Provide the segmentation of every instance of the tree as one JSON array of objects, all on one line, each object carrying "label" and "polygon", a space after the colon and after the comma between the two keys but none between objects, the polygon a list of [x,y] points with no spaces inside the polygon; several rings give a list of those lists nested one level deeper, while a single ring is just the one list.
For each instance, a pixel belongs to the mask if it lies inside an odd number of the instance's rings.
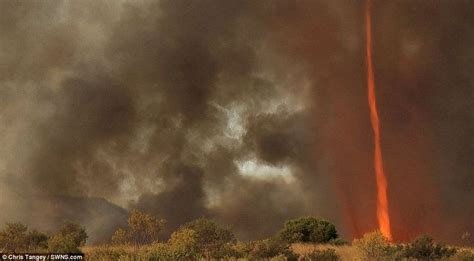
[{"label": "tree", "polygon": [[326,243],[327,243],[338,238],[338,234],[334,225],[324,220],[319,219],[314,217],[302,217],[302,218],[290,220],[286,222],[283,229],[279,234],[280,238],[290,243],[299,242]]},{"label": "tree", "polygon": [[411,242],[405,248],[405,257],[410,258],[414,258],[423,260],[424,259],[432,260],[433,259],[448,258],[456,253],[456,249],[447,247],[442,244],[435,243],[433,239],[430,236],[424,235],[415,239]]},{"label": "tree", "polygon": [[172,233],[171,237],[167,243],[156,243],[152,244],[148,251],[148,255],[147,259],[150,260],[164,261],[171,260],[184,260],[182,261],[191,260],[198,260],[201,256],[198,250],[197,245],[197,237],[196,232],[190,229],[181,229]]},{"label": "tree", "polygon": [[112,242],[115,244],[129,244],[140,245],[149,244],[154,242],[158,240],[158,234],[162,229],[166,221],[162,219],[160,220],[153,216],[135,209],[129,212],[130,213],[127,221],[128,225],[126,229],[120,228],[115,232],[112,238]]},{"label": "tree", "polygon": [[298,256],[292,251],[289,243],[278,238],[271,238],[267,239],[254,241],[249,243],[251,248],[248,254],[249,260],[264,260],[274,258],[280,260],[276,257],[281,257],[285,260],[298,260]]},{"label": "tree", "polygon": [[79,247],[85,244],[88,236],[84,228],[78,224],[73,222],[65,222],[59,231],[49,239],[48,243],[48,247],[49,251],[53,252],[64,253],[80,253]]},{"label": "tree", "polygon": [[0,233],[0,252],[17,252],[26,250],[27,240],[27,235],[26,233],[28,228],[24,225],[20,223],[6,223],[6,227]]},{"label": "tree", "polygon": [[0,252],[16,252],[33,251],[37,252],[42,251],[47,249],[48,236],[44,233],[34,230],[28,232],[28,227],[20,223],[7,223],[5,229],[0,232]]},{"label": "tree", "polygon": [[197,248],[198,238],[197,234],[194,230],[188,229],[182,229],[172,233],[169,243],[170,249],[173,257],[180,260],[189,260],[193,258],[198,256],[198,246]]},{"label": "tree", "polygon": [[129,240],[127,236],[127,232],[125,229],[121,228],[117,229],[112,237],[112,243],[115,244],[119,245],[120,244],[126,244],[130,241]]},{"label": "tree", "polygon": [[46,250],[48,247],[48,243],[49,237],[45,233],[37,231],[38,230],[34,230],[29,232],[26,236],[28,249],[33,251]]},{"label": "tree", "polygon": [[226,244],[231,242],[235,242],[235,237],[231,231],[227,229],[220,227],[215,223],[208,219],[203,218],[187,223],[180,228],[180,230],[186,229],[195,231],[197,239],[197,246],[201,253],[208,257],[214,256]]},{"label": "tree", "polygon": [[361,239],[355,239],[352,244],[361,254],[364,260],[401,260],[402,250],[402,246],[397,246],[392,243],[378,230],[373,232],[364,234]]}]

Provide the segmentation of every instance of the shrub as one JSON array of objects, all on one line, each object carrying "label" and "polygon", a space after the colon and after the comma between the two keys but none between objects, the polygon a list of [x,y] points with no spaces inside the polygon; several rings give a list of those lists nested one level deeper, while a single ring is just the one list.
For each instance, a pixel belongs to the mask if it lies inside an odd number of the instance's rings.
[{"label": "shrub", "polygon": [[94,247],[91,251],[86,253],[86,260],[108,260],[106,261],[113,260],[122,260],[126,258],[131,258],[137,254],[133,255],[133,254],[128,252],[126,246],[101,246],[99,247]]},{"label": "shrub", "polygon": [[127,244],[129,241],[126,230],[122,229],[124,228],[118,228],[114,233],[112,237],[112,243],[116,245],[118,245]]},{"label": "shrub", "polygon": [[197,260],[200,256],[197,246],[197,236],[196,232],[190,229],[180,229],[172,234],[170,240],[166,243],[155,243],[149,251],[148,254],[148,259],[151,260]]},{"label": "shrub", "polygon": [[464,250],[457,252],[452,258],[453,260],[458,261],[474,261],[474,253],[470,251],[466,250]]},{"label": "shrub", "polygon": [[20,223],[7,223],[5,229],[0,232],[0,252],[23,252],[28,251],[41,252],[46,250],[47,246],[48,236],[41,232],[35,230],[27,232],[28,228],[24,225]]},{"label": "shrub", "polygon": [[173,233],[170,238],[169,242],[171,253],[173,258],[179,260],[185,260],[193,258],[198,255],[198,235],[195,230],[187,229],[182,229]]},{"label": "shrub", "polygon": [[112,237],[112,243],[117,244],[126,244],[143,245],[152,243],[158,240],[158,235],[164,226],[165,220],[162,219],[160,220],[155,217],[137,210],[132,210],[129,215],[127,222],[128,226],[126,229],[120,228],[116,231]]},{"label": "shrub", "polygon": [[26,250],[27,240],[27,227],[20,223],[7,223],[5,228],[0,232],[0,252],[17,252]]},{"label": "shrub", "polygon": [[179,230],[191,230],[196,233],[197,247],[198,251],[202,253],[206,257],[220,258],[224,255],[230,250],[228,246],[230,242],[231,243],[235,243],[235,238],[233,234],[230,230],[226,229],[220,227],[212,221],[207,219],[202,218],[197,220],[190,222],[182,226]]},{"label": "shrub", "polygon": [[281,238],[290,243],[299,242],[328,243],[329,241],[337,239],[338,235],[335,226],[327,221],[312,217],[302,217],[304,218],[295,219],[287,221],[283,229],[279,234]]},{"label": "shrub", "polygon": [[285,256],[287,260],[297,260],[298,256],[291,250],[290,245],[286,242],[279,239],[271,238],[269,239],[260,240],[249,243],[251,249],[249,252],[247,257],[252,260],[257,259],[261,259],[272,258],[280,256]]},{"label": "shrub", "polygon": [[61,228],[58,233],[54,235],[49,239],[48,244],[48,250],[52,252],[65,253],[80,253],[79,247],[85,244],[88,236],[87,235],[85,229],[76,223],[70,222],[66,222]]},{"label": "shrub", "polygon": [[228,251],[232,253],[228,255],[225,256],[230,256],[236,258],[243,258],[249,256],[251,251],[252,251],[253,246],[254,245],[250,243],[238,242],[234,244],[230,244],[230,248],[232,248]]},{"label": "shrub", "polygon": [[79,225],[78,223],[68,221],[63,224],[63,225],[59,231],[59,234],[66,237],[67,236],[71,237],[71,238],[75,244],[79,246],[83,246],[86,242],[88,236],[84,228]]},{"label": "shrub", "polygon": [[148,251],[147,256],[149,261],[157,261],[172,260],[172,256],[170,247],[168,243],[154,243],[150,249]]},{"label": "shrub", "polygon": [[48,244],[48,250],[52,252],[63,253],[80,253],[79,246],[75,244],[73,237],[69,235],[65,236],[59,235],[54,235],[49,239]]},{"label": "shrub", "polygon": [[335,246],[337,246],[347,245],[349,243],[345,240],[340,238],[335,238],[337,239],[332,239],[327,243]]},{"label": "shrub", "polygon": [[400,248],[393,245],[390,242],[379,230],[374,232],[365,234],[361,239],[354,239],[353,244],[361,254],[364,259],[373,260],[397,260],[400,250]]},{"label": "shrub", "polygon": [[137,210],[132,210],[128,219],[128,224],[129,228],[128,232],[131,242],[137,245],[149,244],[157,240],[157,237],[165,222],[164,220],[159,220],[155,217]]},{"label": "shrub", "polygon": [[447,258],[454,255],[456,253],[456,249],[454,248],[445,247],[444,245],[435,243],[431,237],[425,235],[418,238],[414,240],[404,248],[404,255],[406,258],[427,259],[434,259]]},{"label": "shrub", "polygon": [[336,261],[340,260],[339,256],[336,253],[335,249],[328,248],[330,249],[319,250],[315,250],[310,253],[303,256],[300,260],[305,261]]},{"label": "shrub", "polygon": [[49,236],[44,233],[34,230],[29,232],[26,236],[26,240],[28,248],[30,251],[39,252],[47,249],[48,248],[48,244]]}]

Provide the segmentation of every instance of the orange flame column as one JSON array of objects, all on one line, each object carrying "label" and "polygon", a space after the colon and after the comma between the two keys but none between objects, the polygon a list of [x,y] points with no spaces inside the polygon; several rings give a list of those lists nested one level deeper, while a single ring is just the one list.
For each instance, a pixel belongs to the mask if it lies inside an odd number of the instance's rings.
[{"label": "orange flame column", "polygon": [[373,66],[372,55],[372,39],[371,16],[371,7],[370,0],[367,1],[365,18],[366,24],[366,36],[367,70],[368,96],[368,100],[370,111],[371,124],[374,134],[374,161],[375,175],[377,187],[377,217],[380,231],[390,240],[392,240],[387,192],[387,179],[384,172],[380,139],[380,126],[377,108],[375,90],[375,86]]}]

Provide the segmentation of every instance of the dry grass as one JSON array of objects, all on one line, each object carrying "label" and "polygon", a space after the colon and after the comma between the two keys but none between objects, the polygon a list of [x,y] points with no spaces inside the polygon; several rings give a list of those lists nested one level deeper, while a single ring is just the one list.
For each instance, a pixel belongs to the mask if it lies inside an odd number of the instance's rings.
[{"label": "dry grass", "polygon": [[152,246],[144,246],[120,245],[104,245],[100,246],[87,246],[80,248],[85,255],[85,260],[103,261],[118,260],[123,261],[134,260],[139,261],[144,260],[148,260],[145,254]]},{"label": "dry grass", "polygon": [[[312,244],[306,243],[294,243],[291,247],[294,252],[300,255],[308,254],[315,250],[322,250],[330,248],[334,249],[341,259],[341,261],[355,261],[364,260],[360,255],[355,247],[348,245],[339,246],[329,245]],[[474,247],[462,247],[458,248],[458,252],[463,251],[468,251],[474,254]],[[460,260],[465,261],[465,259],[460,259],[459,256],[455,256],[447,260],[457,261]],[[474,261],[473,259],[468,261]]]},{"label": "dry grass", "polygon": [[[121,245],[119,246],[88,246],[81,248],[85,255],[87,260],[93,260],[87,257],[93,256],[93,259],[98,261],[107,260],[119,260],[123,261],[132,260],[146,260],[144,253],[150,250],[151,246],[145,246],[139,247],[127,245]],[[291,246],[292,250],[296,253],[300,255],[308,254],[315,250],[322,250],[330,248],[334,249],[341,259],[343,261],[354,261],[363,260],[355,247],[348,245],[341,246],[325,245],[312,244],[296,243]],[[474,253],[474,248],[468,248],[464,247],[459,249]],[[453,261],[464,260],[455,257],[448,259]],[[121,257],[119,258],[110,258],[118,253]],[[246,259],[237,259],[241,261]],[[100,251],[101,255],[97,255]]]},{"label": "dry grass", "polygon": [[353,247],[348,245],[341,246],[327,245],[309,244],[303,243],[296,243],[291,246],[293,251],[298,254],[302,255],[310,253],[315,250],[322,250],[330,248],[335,249],[336,253],[340,256],[341,260],[344,261],[360,260],[357,250]]},{"label": "dry grass", "polygon": [[92,252],[97,250],[98,249],[102,249],[119,250],[124,252],[131,253],[139,252],[145,250],[149,248],[148,246],[143,246],[123,245],[103,245],[101,246],[87,246],[81,247],[81,251],[85,254],[92,253]]}]

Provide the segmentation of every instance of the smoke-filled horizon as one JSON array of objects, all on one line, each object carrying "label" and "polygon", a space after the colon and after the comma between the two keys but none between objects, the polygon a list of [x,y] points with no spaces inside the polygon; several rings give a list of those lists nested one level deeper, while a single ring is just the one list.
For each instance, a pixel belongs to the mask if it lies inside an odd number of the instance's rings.
[{"label": "smoke-filled horizon", "polygon": [[[234,230],[240,239],[264,238],[275,233],[287,219],[313,214],[334,222],[345,238],[352,239],[377,228],[372,132],[367,103],[364,16],[364,1],[225,1],[215,0],[105,1],[0,1],[0,205],[0,222],[22,221],[39,228],[75,215],[92,228],[104,223],[105,208],[93,215],[102,205],[96,202],[78,204],[74,198],[102,198],[125,209],[137,208],[166,219],[168,232],[187,221],[206,216]],[[464,231],[474,234],[474,179],[472,171],[474,155],[474,75],[472,63],[474,56],[473,4],[468,1],[447,2],[405,1],[374,1],[372,8],[372,41],[376,91],[393,236],[395,240],[406,240],[425,232],[447,242],[459,242]],[[49,211],[48,220],[29,215],[31,209]],[[67,205],[90,210],[75,214]],[[107,221],[120,224],[123,212]],[[97,239],[103,231],[87,231]]]}]

